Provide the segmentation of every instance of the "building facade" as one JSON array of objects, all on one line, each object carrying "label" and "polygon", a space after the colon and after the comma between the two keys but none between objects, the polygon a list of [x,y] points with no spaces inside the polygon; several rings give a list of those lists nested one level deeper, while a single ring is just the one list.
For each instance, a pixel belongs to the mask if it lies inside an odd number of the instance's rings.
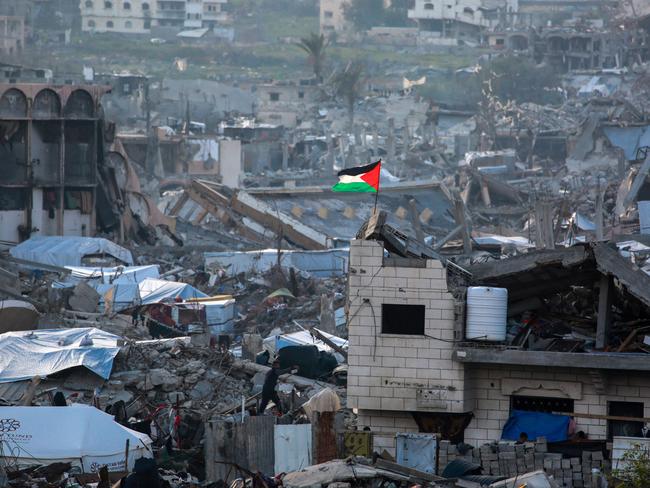
[{"label": "building facade", "polygon": [[[456,284],[461,281],[452,269],[436,259],[387,258],[381,241],[354,240],[350,248],[348,315],[349,337],[348,406],[358,410],[358,430],[369,428],[373,434],[375,450],[395,453],[395,434],[399,432],[423,432],[440,434],[443,439],[478,446],[501,439],[503,428],[513,410],[557,411],[575,415],[576,427],[590,440],[605,441],[622,432],[641,431],[640,418],[650,417],[650,379],[646,373],[650,365],[644,355],[623,353],[577,353],[506,349],[494,344],[466,341],[465,335],[463,287]],[[559,280],[540,283],[538,269],[528,276],[536,285],[507,287],[515,299],[527,292],[541,294],[559,286]],[[595,254],[604,253],[598,264],[615,270],[628,267],[598,246]],[[610,306],[607,290],[612,276],[603,275],[600,286],[600,300]],[[599,332],[606,327],[606,305],[599,305]],[[572,249],[569,254],[583,266],[582,249]],[[630,275],[644,283],[650,278],[638,270]],[[577,267],[566,271],[569,282]],[[499,265],[504,276],[508,273],[507,266]]]},{"label": "building facade", "polygon": [[342,33],[347,29],[348,25],[344,15],[344,6],[347,0],[320,0],[319,19],[320,33],[328,37],[333,34]]},{"label": "building facade", "polygon": [[206,27],[212,28],[223,22],[226,17],[222,7],[228,0],[81,0],[80,4],[82,19],[82,30],[88,32],[113,32],[139,34],[150,34],[152,27],[175,27],[179,29],[190,29]]},{"label": "building facade", "polygon": [[50,235],[95,235],[95,206],[97,195],[99,148],[104,147],[101,140],[99,100],[106,88],[95,86],[56,86],[45,84],[0,84],[0,117],[6,143],[0,149],[3,170],[0,174],[0,241],[17,243],[33,234]]}]

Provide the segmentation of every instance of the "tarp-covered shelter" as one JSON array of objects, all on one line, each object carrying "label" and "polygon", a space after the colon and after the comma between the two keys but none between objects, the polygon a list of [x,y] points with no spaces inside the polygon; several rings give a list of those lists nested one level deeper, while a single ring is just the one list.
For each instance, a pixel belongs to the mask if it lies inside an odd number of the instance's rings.
[{"label": "tarp-covered shelter", "polygon": [[[153,456],[151,447],[152,441],[148,436],[125,427],[115,422],[112,416],[90,406],[82,405],[75,405],[66,407],[3,407],[0,422],[4,455],[10,458],[11,464],[22,468],[35,465],[47,465],[57,462],[68,462],[86,473],[97,472],[100,467],[106,465],[110,471],[124,471],[132,469],[136,459]],[[128,465],[125,466],[127,440],[129,445],[128,452]]]},{"label": "tarp-covered shelter", "polygon": [[89,256],[110,256],[127,265],[133,265],[133,258],[130,251],[104,238],[69,236],[34,236],[12,248],[9,253],[16,258],[49,265],[62,267],[67,266],[80,266],[84,264],[83,259]]},{"label": "tarp-covered shelter", "polygon": [[120,349],[120,337],[95,328],[80,328],[76,329],[54,329],[0,333],[0,383],[28,380],[36,376],[43,377],[75,367],[83,366],[104,379],[109,379],[114,359]]}]

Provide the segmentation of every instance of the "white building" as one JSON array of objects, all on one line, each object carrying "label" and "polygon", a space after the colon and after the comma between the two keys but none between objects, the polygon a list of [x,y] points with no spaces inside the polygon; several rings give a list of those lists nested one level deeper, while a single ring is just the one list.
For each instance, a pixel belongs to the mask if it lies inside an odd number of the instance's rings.
[{"label": "white building", "polygon": [[346,0],[320,0],[320,12],[319,17],[320,33],[328,37],[335,33],[343,32],[348,27],[348,23],[345,18],[343,8],[346,3]]},{"label": "white building", "polygon": [[438,33],[441,37],[469,38],[476,36],[482,29],[494,26],[498,23],[500,17],[504,18],[505,13],[517,12],[518,6],[518,0],[415,0],[414,8],[408,10],[408,17],[416,21],[421,31]]},{"label": "white building", "polygon": [[139,34],[149,34],[152,27],[202,28],[206,27],[213,28],[226,19],[222,7],[228,0],[80,0],[80,4],[82,19],[82,30],[88,32],[113,32]]}]

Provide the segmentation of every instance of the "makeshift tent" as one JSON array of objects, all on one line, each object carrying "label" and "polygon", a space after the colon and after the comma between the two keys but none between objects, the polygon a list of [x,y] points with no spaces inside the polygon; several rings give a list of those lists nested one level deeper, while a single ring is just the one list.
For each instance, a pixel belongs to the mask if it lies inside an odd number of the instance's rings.
[{"label": "makeshift tent", "polygon": [[88,280],[104,284],[116,284],[139,283],[148,278],[159,278],[159,269],[158,265],[148,265],[144,266],[133,266],[101,267],[84,267],[66,266],[71,272],[70,278],[69,282],[77,282],[81,280]]},{"label": "makeshift tent", "polygon": [[13,257],[40,263],[62,267],[67,266],[81,266],[83,258],[90,255],[109,255],[128,265],[133,265],[133,259],[130,251],[104,238],[100,238],[69,236],[34,236],[10,249],[10,253]]},{"label": "makeshift tent", "polygon": [[[347,272],[349,256],[349,249],[344,248],[315,251],[281,250],[281,265],[288,268],[292,267],[301,271],[307,272],[317,277],[328,277],[341,276]],[[217,269],[223,269],[230,277],[242,273],[259,273],[268,271],[278,263],[278,249],[266,249],[264,250],[242,252],[238,251],[208,252],[204,253],[204,257],[206,268]]]},{"label": "makeshift tent", "polygon": [[[84,405],[75,405],[67,407],[3,407],[0,422],[2,453],[7,457],[6,461],[21,468],[36,465],[46,465],[57,462],[69,462],[86,473],[97,472],[100,467],[107,465],[110,471],[120,471],[131,470],[137,458],[152,457],[151,440],[147,435],[129,429],[115,422],[113,417],[93,407]],[[128,440],[129,446],[127,467],[125,467],[126,444]]]},{"label": "makeshift tent", "polygon": [[177,298],[185,299],[204,298],[209,296],[188,284],[148,278],[139,283],[139,290],[141,302],[143,305],[159,303],[167,301],[173,301]]},{"label": "makeshift tent", "polygon": [[513,410],[510,415],[510,417],[504,426],[502,434],[502,439],[507,440],[518,440],[521,433],[526,433],[529,440],[533,441],[540,437],[544,437],[550,442],[559,442],[567,440],[568,436],[568,430],[570,418],[565,415],[557,415],[541,412]]},{"label": "makeshift tent", "polygon": [[[320,340],[312,336],[308,331],[304,330],[292,333],[268,336],[263,342],[263,348],[268,351],[273,356],[281,349],[288,346],[296,346],[311,345],[316,346],[318,350],[334,354],[340,364],[344,359],[340,354],[335,352],[332,348]],[[339,337],[333,335],[319,330],[320,333],[338,346],[344,349],[348,349],[348,341]]]},{"label": "makeshift tent", "polygon": [[74,367],[83,366],[106,380],[110,377],[113,361],[120,349],[119,345],[120,337],[95,328],[78,328],[76,329],[56,329],[0,333],[0,383],[12,382],[30,379],[36,376],[44,377]]},{"label": "makeshift tent", "polygon": [[0,333],[12,331],[34,330],[37,326],[40,314],[33,305],[28,302],[20,300],[0,300]]}]

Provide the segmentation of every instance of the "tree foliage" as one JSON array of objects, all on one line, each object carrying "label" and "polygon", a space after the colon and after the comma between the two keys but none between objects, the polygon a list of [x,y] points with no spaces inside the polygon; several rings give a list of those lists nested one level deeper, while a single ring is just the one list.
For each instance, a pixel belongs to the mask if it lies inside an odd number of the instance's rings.
[{"label": "tree foliage", "polygon": [[650,486],[650,451],[637,444],[632,449],[627,451],[623,456],[624,467],[620,469],[615,469],[612,471],[613,483],[614,488],[645,488]]},{"label": "tree foliage", "polygon": [[315,77],[320,81],[322,78],[322,71],[325,55],[325,51],[328,45],[328,42],[323,34],[311,33],[309,37],[305,38],[301,38],[300,42],[296,45],[307,53],[314,72]]},{"label": "tree foliage", "polygon": [[349,120],[350,129],[352,128],[354,117],[354,107],[357,100],[361,96],[363,77],[364,71],[364,67],[362,63],[358,61],[354,61],[349,63],[344,70],[336,74],[333,78],[333,84],[335,93],[337,97],[343,100],[347,107]]},{"label": "tree foliage", "polygon": [[409,21],[407,13],[409,0],[393,0],[388,8],[384,7],[384,0],[351,0],[344,5],[344,15],[346,19],[353,24],[356,30],[360,31],[364,31],[376,26],[383,26],[400,27],[408,25]]}]

